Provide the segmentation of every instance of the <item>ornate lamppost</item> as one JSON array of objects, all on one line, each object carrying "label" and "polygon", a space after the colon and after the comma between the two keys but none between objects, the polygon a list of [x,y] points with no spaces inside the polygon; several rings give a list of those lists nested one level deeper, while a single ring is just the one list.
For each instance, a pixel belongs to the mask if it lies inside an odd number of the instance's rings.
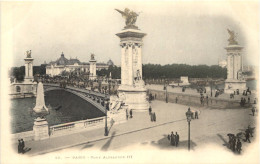
[{"label": "ornate lamppost", "polygon": [[[104,104],[105,112],[105,129],[104,136],[108,136],[108,132],[107,121],[107,110],[106,103]],[[105,93],[105,96],[104,101],[107,101],[107,96]]]},{"label": "ornate lamppost", "polygon": [[188,108],[188,112],[187,110],[186,114],[188,125],[188,149],[190,152],[190,124],[192,116],[192,111],[191,113],[190,108]]}]

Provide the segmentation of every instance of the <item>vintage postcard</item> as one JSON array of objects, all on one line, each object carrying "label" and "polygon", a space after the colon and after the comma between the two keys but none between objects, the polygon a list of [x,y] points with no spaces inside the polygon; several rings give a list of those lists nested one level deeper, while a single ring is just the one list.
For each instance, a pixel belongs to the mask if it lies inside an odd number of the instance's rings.
[{"label": "vintage postcard", "polygon": [[259,37],[259,1],[175,1],[18,1],[0,1],[1,31],[1,128],[0,163],[6,164],[89,163],[232,163],[259,163]]}]

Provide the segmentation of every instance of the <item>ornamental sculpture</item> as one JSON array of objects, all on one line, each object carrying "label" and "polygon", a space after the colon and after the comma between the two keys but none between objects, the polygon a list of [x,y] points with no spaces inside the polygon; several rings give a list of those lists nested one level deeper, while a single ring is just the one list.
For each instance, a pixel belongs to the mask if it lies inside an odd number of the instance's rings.
[{"label": "ornamental sculpture", "polygon": [[91,55],[91,60],[95,60],[94,56],[96,55],[92,54]]},{"label": "ornamental sculpture", "polygon": [[136,27],[135,25],[136,19],[137,21],[137,16],[139,16],[139,14],[135,13],[137,12],[131,11],[127,8],[126,7],[124,11],[123,11],[116,9],[115,10],[122,14],[122,16],[125,20],[126,28],[129,27]]},{"label": "ornamental sculpture", "polygon": [[31,50],[29,51],[30,50],[26,51],[27,58],[31,58]]},{"label": "ornamental sculpture", "polygon": [[234,31],[229,30],[228,28],[227,30],[230,36],[228,40],[229,41],[229,45],[238,45],[238,42],[235,40],[236,38]]}]

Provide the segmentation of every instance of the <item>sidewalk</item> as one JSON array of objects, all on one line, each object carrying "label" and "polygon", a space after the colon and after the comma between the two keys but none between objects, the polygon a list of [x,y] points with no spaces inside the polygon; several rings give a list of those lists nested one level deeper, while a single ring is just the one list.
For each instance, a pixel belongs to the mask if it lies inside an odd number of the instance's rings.
[{"label": "sidewalk", "polygon": [[[110,131],[109,136],[104,137],[104,128],[101,128],[90,131],[85,131],[69,135],[65,135],[60,137],[52,138],[40,141],[27,141],[24,146],[32,149],[25,154],[32,156],[51,152],[72,147],[83,147],[90,143],[106,140],[111,138],[111,136],[119,138],[112,143],[110,148],[127,146],[122,140],[130,137],[133,142],[138,143],[142,142],[142,140],[154,140],[164,134],[170,133],[174,124],[174,130],[178,131],[182,139],[187,138],[187,123],[185,113],[188,107],[183,105],[168,103],[167,104],[161,101],[153,101],[152,104],[153,112],[156,112],[156,122],[151,122],[148,112],[133,112],[133,118],[124,123],[113,126]],[[197,145],[208,142],[215,142],[219,143],[223,142],[215,135],[220,133],[226,136],[227,133],[237,133],[239,129],[244,128],[249,124],[254,125],[254,121],[250,121],[251,117],[244,117],[244,114],[248,115],[248,110],[244,109],[236,110],[238,109],[230,110],[212,110],[204,108],[192,108],[192,110],[201,110],[200,119],[192,121],[192,128],[193,140]],[[17,149],[17,144],[13,144],[14,149]],[[95,146],[101,147],[98,144]]]},{"label": "sidewalk", "polygon": [[[230,99],[230,94],[226,94],[226,93],[221,94],[216,98],[218,99],[222,99],[232,101],[239,101],[240,103],[241,97],[245,97],[247,102],[249,100],[246,98],[250,97],[251,101],[249,102],[253,103],[255,98],[257,97],[256,94],[257,94],[256,92],[252,92],[252,94],[247,96],[243,96],[241,92],[240,95],[234,95],[234,98]],[[195,89],[187,88],[186,88],[185,92],[182,92],[182,88],[180,87],[176,87],[172,88],[171,86],[167,86],[167,92],[172,93],[178,93],[187,95],[191,95],[200,96],[200,92],[199,94]],[[150,85],[146,85],[147,89],[157,90],[160,91],[164,91],[165,93],[165,90],[163,90],[163,85],[156,85],[152,84]],[[205,97],[207,94],[210,98],[211,93],[209,89],[208,89],[206,93],[203,93]],[[215,97],[215,90],[212,90],[212,95],[214,99]]]}]

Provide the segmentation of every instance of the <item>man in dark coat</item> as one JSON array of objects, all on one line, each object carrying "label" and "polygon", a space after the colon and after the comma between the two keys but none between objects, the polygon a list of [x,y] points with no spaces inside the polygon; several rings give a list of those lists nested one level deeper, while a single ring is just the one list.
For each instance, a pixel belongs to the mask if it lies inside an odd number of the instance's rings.
[{"label": "man in dark coat", "polygon": [[149,110],[149,115],[151,115],[152,109],[150,105]]},{"label": "man in dark coat", "polygon": [[255,106],[254,108],[253,106],[252,111],[253,117],[255,113]]},{"label": "man in dark coat", "polygon": [[250,138],[250,134],[249,129],[246,129],[245,133],[246,132],[245,138],[246,137],[245,143],[247,140],[250,144],[251,143]]},{"label": "man in dark coat", "polygon": [[196,111],[195,114],[195,119],[198,119],[198,111]]},{"label": "man in dark coat", "polygon": [[177,132],[176,133],[175,138],[175,142],[177,148],[179,141],[179,136]]},{"label": "man in dark coat", "polygon": [[154,111],[153,116],[153,118],[156,123],[156,115]]},{"label": "man in dark coat", "polygon": [[19,138],[18,143],[18,152],[20,155],[21,151],[21,142]]},{"label": "man in dark coat", "polygon": [[24,155],[25,151],[24,150],[25,144],[22,138],[21,140],[21,151]]},{"label": "man in dark coat", "polygon": [[133,115],[132,110],[131,108],[130,113],[130,118],[134,117],[133,116],[132,113]]},{"label": "man in dark coat", "polygon": [[242,144],[238,138],[237,145],[237,152],[240,154],[242,148]]},{"label": "man in dark coat", "polygon": [[174,146],[175,144],[175,136],[173,132],[171,132],[171,145]]}]

